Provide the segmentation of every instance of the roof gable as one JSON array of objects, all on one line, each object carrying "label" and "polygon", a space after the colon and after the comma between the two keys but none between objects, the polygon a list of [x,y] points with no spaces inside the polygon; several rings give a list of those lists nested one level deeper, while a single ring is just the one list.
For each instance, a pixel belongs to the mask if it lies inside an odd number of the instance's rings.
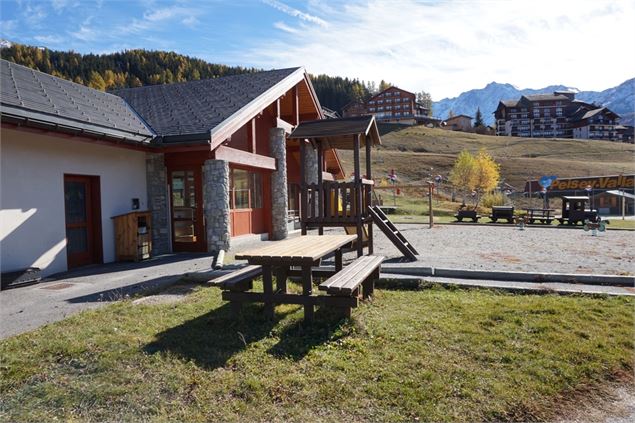
[{"label": "roof gable", "polygon": [[172,84],[148,86],[113,91],[113,93],[123,98],[137,111],[162,139],[179,138],[210,140],[214,137],[214,132],[220,131],[239,115],[248,105],[259,104],[259,111],[276,99],[262,96],[278,87],[283,81],[288,81],[278,88],[285,90],[278,96],[303,79],[305,73],[303,68],[283,69]]}]

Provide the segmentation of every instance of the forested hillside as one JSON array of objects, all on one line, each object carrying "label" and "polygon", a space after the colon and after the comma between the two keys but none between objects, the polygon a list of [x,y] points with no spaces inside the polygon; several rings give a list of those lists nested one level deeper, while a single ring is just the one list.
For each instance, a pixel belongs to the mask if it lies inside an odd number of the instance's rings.
[{"label": "forested hillside", "polygon": [[[0,50],[1,58],[100,90],[110,90],[120,88],[198,80],[258,71],[260,69],[213,64],[191,57],[171,52],[139,50],[130,50],[122,52],[101,55],[89,54],[84,55],[74,52],[57,51],[18,44],[13,44]],[[374,82],[365,83],[355,79],[318,75],[311,78],[322,105],[339,112],[344,105],[355,100],[364,100],[380,89],[387,88],[387,83],[382,81],[377,88]]]}]

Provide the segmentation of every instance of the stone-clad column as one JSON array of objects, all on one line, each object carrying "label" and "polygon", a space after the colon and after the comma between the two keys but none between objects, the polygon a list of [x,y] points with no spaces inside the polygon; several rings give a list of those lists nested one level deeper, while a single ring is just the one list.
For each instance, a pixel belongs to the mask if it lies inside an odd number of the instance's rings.
[{"label": "stone-clad column", "polygon": [[221,250],[229,251],[230,245],[230,220],[229,197],[229,166],[227,161],[221,160],[206,160],[203,169],[203,181],[204,213],[206,220],[206,229],[208,252],[217,252]]},{"label": "stone-clad column", "polygon": [[[304,149],[304,154],[302,158],[305,168],[305,182],[308,184],[317,184],[318,180],[318,169],[317,150],[312,148],[311,144],[307,144]],[[309,210],[313,209],[313,214],[315,217],[318,213],[318,204],[309,204]]]},{"label": "stone-clad column", "polygon": [[288,207],[287,165],[286,156],[286,145],[285,132],[283,128],[271,128],[269,134],[270,155],[276,159],[277,169],[271,173],[272,231],[272,239],[277,240],[285,239],[288,235],[287,223]]},{"label": "stone-clad column", "polygon": [[318,179],[318,173],[317,151],[308,143],[304,149],[304,155],[302,159],[304,163],[305,169],[305,182],[308,184],[313,184],[317,183]]},{"label": "stone-clad column", "polygon": [[152,228],[151,232],[152,242],[152,255],[154,256],[171,252],[171,247],[169,231],[168,189],[167,180],[167,174],[164,159],[164,154],[160,153],[146,153],[146,171],[147,199],[148,209],[151,213],[152,217]]}]

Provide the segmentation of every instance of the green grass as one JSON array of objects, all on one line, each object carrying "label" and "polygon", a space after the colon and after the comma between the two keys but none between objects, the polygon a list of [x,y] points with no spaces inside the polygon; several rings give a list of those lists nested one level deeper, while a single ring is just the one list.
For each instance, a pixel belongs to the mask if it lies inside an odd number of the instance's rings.
[{"label": "green grass", "polygon": [[320,313],[313,327],[303,327],[301,310],[295,306],[278,306],[274,323],[263,319],[261,305],[247,306],[241,319],[232,319],[216,288],[198,288],[182,303],[170,305],[133,305],[129,300],[84,313],[0,343],[1,369],[0,417],[5,421],[35,421],[68,420],[97,421],[147,420],[158,421],[351,421],[405,420],[446,421],[522,420],[547,419],[557,414],[561,397],[588,390],[621,373],[633,371],[634,333],[633,300],[622,298],[544,295],[513,295],[484,290],[456,290],[433,287],[414,291],[378,289],[375,301],[357,308],[351,321],[335,321]]}]

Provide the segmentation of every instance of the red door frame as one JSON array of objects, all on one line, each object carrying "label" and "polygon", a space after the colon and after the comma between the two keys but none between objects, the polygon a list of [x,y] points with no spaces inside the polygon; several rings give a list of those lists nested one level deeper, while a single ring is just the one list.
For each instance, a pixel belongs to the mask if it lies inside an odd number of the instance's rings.
[{"label": "red door frame", "polygon": [[82,252],[70,253],[67,252],[67,267],[70,269],[90,264],[103,263],[102,229],[101,224],[100,180],[100,176],[96,176],[69,174],[64,174],[64,195],[66,195],[66,183],[71,182],[82,183],[85,187],[86,196],[85,201],[85,209],[86,218],[85,222],[70,224],[66,222],[66,201],[64,201],[65,213],[65,231],[71,228],[86,227],[87,235],[87,250]]},{"label": "red door frame", "polygon": [[[203,203],[202,180],[202,170],[200,166],[171,166],[167,168],[167,175],[170,199],[170,222],[171,228],[172,248],[174,252],[207,252],[206,232],[205,228]],[[194,230],[196,238],[196,242],[177,242],[175,238],[174,217],[174,212],[172,188],[172,172],[185,171],[193,172],[194,177],[196,204]]]}]

